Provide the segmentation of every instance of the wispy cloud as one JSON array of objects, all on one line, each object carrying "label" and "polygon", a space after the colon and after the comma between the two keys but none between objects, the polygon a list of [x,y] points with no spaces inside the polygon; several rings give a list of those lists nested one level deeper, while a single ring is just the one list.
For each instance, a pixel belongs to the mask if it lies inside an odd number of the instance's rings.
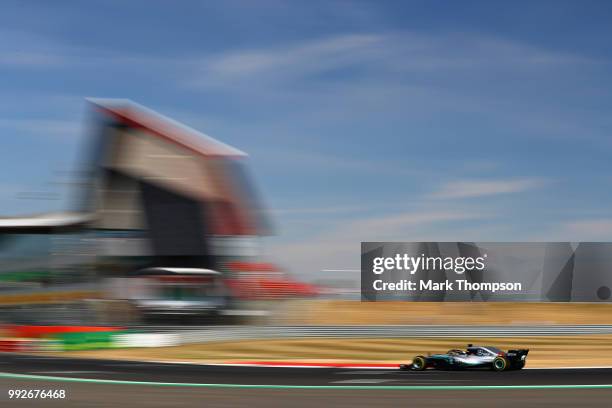
[{"label": "wispy cloud", "polygon": [[368,208],[361,206],[329,206],[331,207],[309,208],[294,208],[274,209],[270,211],[275,215],[287,215],[291,216],[296,215],[315,215],[338,214],[353,213],[361,211]]},{"label": "wispy cloud", "polygon": [[30,32],[0,28],[0,68],[17,69],[60,69],[67,72],[75,72],[88,69],[95,70],[97,75],[103,75],[99,67],[119,69],[144,69],[161,71],[170,70],[177,75],[177,65],[194,66],[198,60],[190,57],[178,59],[166,58],[157,54],[146,54],[134,52],[124,52],[111,49],[80,46],[57,40],[49,36],[36,35]]},{"label": "wispy cloud", "polygon": [[428,198],[437,199],[458,199],[497,195],[502,194],[520,193],[540,187],[544,184],[544,180],[540,179],[515,179],[511,180],[461,180],[450,182],[441,186],[440,189],[430,194]]},{"label": "wispy cloud", "polygon": [[2,28],[0,31],[0,67],[19,68],[45,68],[56,67],[65,65],[68,49],[63,45],[50,40],[42,36],[34,34],[30,32]]},{"label": "wispy cloud", "polygon": [[576,220],[562,223],[561,224],[560,228],[555,231],[550,238],[552,240],[583,241],[608,241],[612,239],[612,218],[601,218],[597,219]]},{"label": "wispy cloud", "polygon": [[54,137],[72,139],[80,134],[81,130],[81,124],[76,120],[41,119],[0,119],[0,128],[3,129],[3,133],[8,134],[12,132],[17,133],[25,133],[41,137]]},{"label": "wispy cloud", "polygon": [[456,222],[489,218],[493,215],[484,211],[454,210],[441,210],[417,210],[391,214],[375,217],[356,219],[352,221],[334,224],[315,236],[295,242],[285,242],[274,244],[269,248],[273,251],[274,259],[279,259],[282,265],[286,267],[291,271],[308,273],[328,268],[341,268],[352,267],[358,261],[359,251],[359,245],[361,241],[395,241],[426,240],[443,231],[448,232]]},{"label": "wispy cloud", "polygon": [[352,174],[361,174],[365,173],[374,174],[392,174],[396,176],[403,175],[420,175],[426,172],[424,169],[406,168],[399,162],[385,158],[379,159],[352,156],[344,152],[339,152],[333,155],[331,152],[313,151],[284,148],[254,146],[253,148],[249,149],[251,156],[257,159],[279,163],[285,163],[294,169],[299,168],[307,168],[312,172],[322,169],[326,171],[343,172],[348,172]]},{"label": "wispy cloud", "polygon": [[[285,43],[280,41],[267,47],[238,49],[201,56],[194,55],[180,64],[182,74],[175,79],[185,88],[215,93],[252,112],[258,112],[260,119],[282,110],[282,117],[275,115],[277,122],[295,124],[307,117],[310,123],[341,123],[349,117],[358,124],[368,120],[380,120],[381,124],[408,121],[414,125],[443,116],[464,118],[468,115],[481,115],[488,118],[482,124],[497,122],[500,128],[517,130],[517,137],[583,138],[590,134],[601,141],[607,140],[597,124],[608,119],[599,111],[576,110],[563,103],[551,94],[568,92],[577,71],[587,74],[610,65],[607,60],[535,45],[517,40],[487,35],[456,33],[429,35],[408,31],[376,31],[366,34],[345,34]],[[531,100],[525,96],[532,93],[536,95]]]},{"label": "wispy cloud", "polygon": [[284,47],[277,47],[269,49],[235,51],[212,56],[204,60],[199,70],[201,74],[193,82],[197,85],[226,85],[235,81],[248,79],[274,76],[278,80],[290,78],[301,77],[361,63],[378,53],[384,41],[384,36],[376,34],[368,35],[346,35],[299,43]]},{"label": "wispy cloud", "polygon": [[23,67],[55,67],[63,65],[65,61],[61,56],[42,52],[2,52],[0,55],[0,66]]},{"label": "wispy cloud", "polygon": [[330,72],[349,69],[362,70],[362,76],[381,75],[385,76],[419,72],[429,75],[456,70],[494,69],[507,71],[538,68],[558,67],[596,62],[591,59],[577,55],[543,49],[530,45],[504,39],[462,34],[432,36],[422,35],[412,32],[387,32],[364,34],[345,34],[269,48],[229,51],[204,58],[198,65],[190,84],[198,86],[234,86],[237,82],[253,80],[278,83],[300,78],[313,77]]}]

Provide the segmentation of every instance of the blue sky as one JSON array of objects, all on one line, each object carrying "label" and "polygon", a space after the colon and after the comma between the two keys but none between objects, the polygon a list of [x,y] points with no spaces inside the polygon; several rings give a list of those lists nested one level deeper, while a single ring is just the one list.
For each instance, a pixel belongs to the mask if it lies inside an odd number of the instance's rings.
[{"label": "blue sky", "polygon": [[12,215],[68,208],[71,185],[86,138],[84,96],[129,98],[248,152],[252,171],[265,203],[273,214],[277,235],[264,242],[270,257],[295,272],[358,268],[360,240],[495,240],[612,240],[612,91],[612,6],[611,2],[370,1],[323,1],[123,2],[5,2],[0,7],[0,123],[2,167],[0,174],[0,214]]}]

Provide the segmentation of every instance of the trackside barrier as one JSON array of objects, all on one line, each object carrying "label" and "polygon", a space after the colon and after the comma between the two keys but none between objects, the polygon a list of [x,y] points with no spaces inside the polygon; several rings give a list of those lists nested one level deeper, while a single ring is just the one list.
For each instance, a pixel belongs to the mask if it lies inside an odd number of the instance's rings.
[{"label": "trackside barrier", "polygon": [[113,337],[115,347],[162,347],[175,346],[181,344],[180,334],[176,333],[126,333],[124,334],[118,334]]},{"label": "trackside barrier", "polygon": [[0,352],[33,352],[56,351],[61,349],[59,342],[48,339],[29,339],[9,338],[0,339]]},{"label": "trackside barrier", "polygon": [[114,348],[115,344],[114,338],[119,332],[112,331],[114,332],[95,332],[73,333],[64,333],[57,336],[57,338],[60,342],[64,351],[83,350]]},{"label": "trackside barrier", "polygon": [[24,341],[20,339],[4,339],[0,340],[0,351],[9,352],[14,352],[23,351],[24,346],[23,348]]},{"label": "trackside barrier", "polygon": [[131,347],[158,347],[197,343],[259,339],[303,338],[467,338],[542,336],[605,334],[612,334],[612,325],[552,325],[530,326],[434,326],[426,325],[386,326],[211,326],[207,327],[163,326],[142,326],[120,331],[116,330],[80,333],[63,333],[55,336],[55,341],[48,339],[0,338],[0,351],[20,351],[30,349],[41,350],[80,350],[102,348]]},{"label": "trackside barrier", "polygon": [[58,336],[61,345],[61,349],[66,351],[81,350],[116,348],[145,347],[165,347],[178,345],[182,343],[180,334],[170,333],[145,333],[129,332],[101,332],[79,333],[68,333]]},{"label": "trackside barrier", "polygon": [[23,325],[6,326],[6,330],[11,336],[22,338],[40,338],[51,337],[67,333],[77,333],[100,332],[108,332],[125,330],[125,328],[117,327],[91,326],[45,326]]},{"label": "trackside barrier", "polygon": [[62,346],[61,342],[56,339],[36,339],[34,344],[35,349],[30,351],[43,352],[60,351],[62,350]]},{"label": "trackside barrier", "polygon": [[349,326],[216,326],[200,327],[178,326],[142,326],[137,328],[141,331],[163,333],[179,333],[182,343],[198,343],[224,341],[235,341],[257,339],[310,338],[318,337],[323,338],[469,338],[543,336],[560,336],[612,334],[612,325],[555,325],[521,326],[448,326],[426,325],[391,325]]}]

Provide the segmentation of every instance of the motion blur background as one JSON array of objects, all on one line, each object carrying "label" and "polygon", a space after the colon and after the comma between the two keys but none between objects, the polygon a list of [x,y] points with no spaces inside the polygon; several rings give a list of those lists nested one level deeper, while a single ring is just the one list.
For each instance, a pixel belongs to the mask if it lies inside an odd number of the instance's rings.
[{"label": "motion blur background", "polygon": [[[477,1],[180,2],[5,2],[0,6],[0,121],[2,165],[0,189],[0,319],[9,325],[13,337],[38,336],[12,326],[71,325],[138,327],[155,324],[431,324],[609,323],[608,305],[471,305],[359,304],[359,242],[366,241],[604,241],[612,239],[612,195],[610,173],[611,5],[607,2],[514,2],[503,5]],[[105,342],[95,337],[87,347],[99,347]]]}]

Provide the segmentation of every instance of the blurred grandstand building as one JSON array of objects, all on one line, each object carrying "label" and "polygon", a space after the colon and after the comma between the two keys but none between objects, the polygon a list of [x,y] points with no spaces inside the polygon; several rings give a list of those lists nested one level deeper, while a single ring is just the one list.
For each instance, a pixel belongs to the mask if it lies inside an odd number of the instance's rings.
[{"label": "blurred grandstand building", "polygon": [[[143,269],[153,267],[214,269],[225,274],[229,288],[240,294],[258,297],[257,289],[263,285],[244,277],[244,271],[251,269],[256,273],[248,276],[261,278],[259,267],[257,237],[270,234],[270,227],[245,168],[245,153],[132,102],[124,100],[90,99],[92,118],[90,151],[86,160],[85,181],[79,188],[74,211],[61,214],[49,214],[23,218],[0,218],[0,277],[5,283],[0,286],[0,304],[34,302],[38,299],[57,301],[82,297],[130,298],[130,285],[124,284],[126,278]],[[274,277],[267,279],[266,294],[311,294],[312,290],[286,278],[279,278],[277,270]],[[11,288],[39,285],[46,290],[39,296],[14,294]],[[75,286],[72,290],[49,297],[49,292],[56,283]],[[106,281],[105,294],[92,295],[93,291],[100,291],[100,281]],[[107,285],[109,281],[115,281],[110,291]],[[234,271],[232,265],[241,265]]]},{"label": "blurred grandstand building", "polygon": [[88,171],[89,179],[80,204],[79,213],[92,214],[91,228],[98,233],[100,255],[124,257],[145,257],[146,262],[158,265],[184,267],[218,268],[220,257],[227,255],[252,255],[252,238],[270,232],[244,166],[245,153],[135,104],[124,101],[91,99],[94,108],[95,136],[93,152]]}]

